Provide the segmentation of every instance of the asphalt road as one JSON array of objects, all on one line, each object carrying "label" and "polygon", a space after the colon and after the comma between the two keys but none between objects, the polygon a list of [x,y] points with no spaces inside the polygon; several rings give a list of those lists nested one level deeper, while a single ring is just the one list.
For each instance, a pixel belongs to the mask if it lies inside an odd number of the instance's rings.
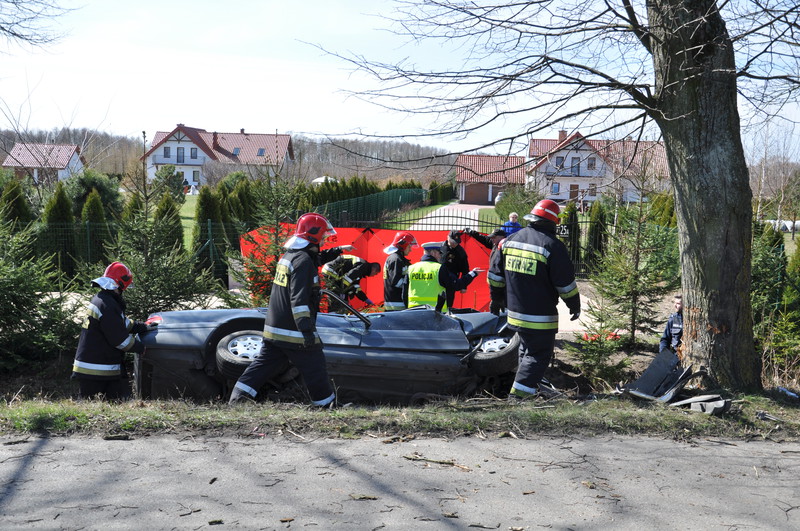
[{"label": "asphalt road", "polygon": [[40,438],[0,437],[0,529],[7,529],[285,529],[589,529],[800,529],[800,444],[711,440],[687,442],[645,438],[478,438],[393,440],[379,437],[354,440],[312,439],[291,434],[264,436],[256,430],[246,437],[159,437],[110,441],[95,438]]}]

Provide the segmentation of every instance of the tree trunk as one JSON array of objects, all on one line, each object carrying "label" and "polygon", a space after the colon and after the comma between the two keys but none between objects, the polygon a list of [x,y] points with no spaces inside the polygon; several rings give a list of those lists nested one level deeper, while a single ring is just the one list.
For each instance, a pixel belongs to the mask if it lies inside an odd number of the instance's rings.
[{"label": "tree trunk", "polygon": [[653,37],[651,41],[656,78],[656,106],[650,111],[663,133],[675,196],[679,236],[684,307],[683,352],[690,364],[706,367],[722,386],[739,390],[752,390],[761,388],[761,362],[754,348],[750,294],[751,274],[752,200],[747,168],[740,134],[733,49],[725,25],[712,0],[686,2],[679,0],[652,0],[648,13]]}]

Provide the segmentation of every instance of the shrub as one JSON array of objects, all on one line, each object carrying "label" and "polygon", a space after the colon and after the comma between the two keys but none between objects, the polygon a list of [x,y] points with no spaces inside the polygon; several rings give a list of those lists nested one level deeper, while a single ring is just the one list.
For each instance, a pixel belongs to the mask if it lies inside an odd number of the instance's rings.
[{"label": "shrub", "polygon": [[61,354],[74,348],[80,328],[75,318],[78,313],[78,303],[70,300],[66,294],[70,289],[63,284],[63,275],[53,267],[51,260],[42,260],[32,257],[30,252],[33,236],[32,229],[28,228],[15,233],[8,222],[0,222],[0,371],[9,371],[22,366],[55,359]]}]

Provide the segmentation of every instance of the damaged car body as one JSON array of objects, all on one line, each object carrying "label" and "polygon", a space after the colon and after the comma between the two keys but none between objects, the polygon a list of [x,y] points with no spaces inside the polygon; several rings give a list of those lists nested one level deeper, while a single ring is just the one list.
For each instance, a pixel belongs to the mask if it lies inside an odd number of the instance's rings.
[{"label": "damaged car body", "polygon": [[[317,316],[317,330],[323,342],[328,372],[341,402],[412,403],[432,396],[469,396],[484,391],[498,397],[508,393],[517,366],[519,339],[506,325],[505,316],[473,311],[446,316],[426,306],[391,312],[362,314],[342,301],[348,308],[349,314],[321,313]],[[265,309],[254,309],[168,311],[151,314],[149,322],[158,322],[158,328],[141,336],[146,351],[134,359],[134,383],[136,394],[142,398],[167,398],[224,399],[239,376],[260,351]],[[299,390],[295,371],[270,384],[273,395],[285,387]]]}]

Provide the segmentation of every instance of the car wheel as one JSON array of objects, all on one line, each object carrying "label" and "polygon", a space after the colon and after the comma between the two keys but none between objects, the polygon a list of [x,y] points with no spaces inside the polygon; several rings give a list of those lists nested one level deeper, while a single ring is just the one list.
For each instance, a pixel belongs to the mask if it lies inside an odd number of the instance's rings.
[{"label": "car wheel", "polygon": [[477,375],[484,377],[495,376],[514,371],[516,370],[518,363],[518,353],[520,341],[518,334],[511,336],[489,336],[483,339],[478,349],[473,355],[470,361],[470,366]]},{"label": "car wheel", "polygon": [[217,345],[216,359],[218,371],[228,379],[237,380],[253,360],[260,354],[263,337],[261,331],[253,330],[241,330],[224,336]]}]

